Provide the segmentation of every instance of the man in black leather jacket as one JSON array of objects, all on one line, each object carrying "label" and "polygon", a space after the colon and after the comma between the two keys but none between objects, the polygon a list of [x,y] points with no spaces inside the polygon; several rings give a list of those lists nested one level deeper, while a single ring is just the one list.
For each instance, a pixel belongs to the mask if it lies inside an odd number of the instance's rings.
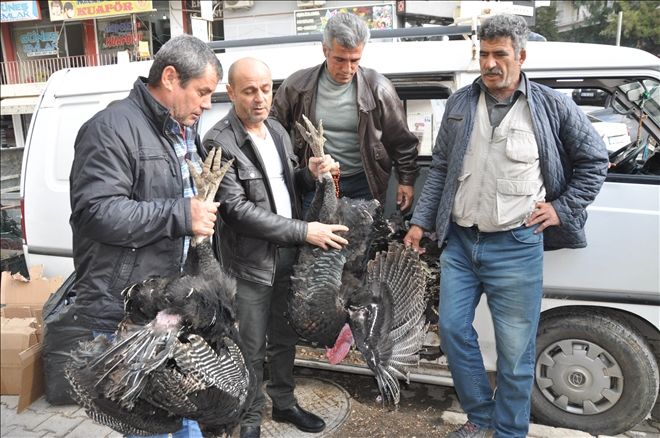
[{"label": "man in black leather jacket", "polygon": [[[123,315],[123,300],[120,292],[130,285],[154,276],[172,276],[180,273],[191,236],[209,236],[213,234],[218,204],[205,203],[194,198],[194,189],[185,159],[191,160],[200,172],[202,163],[199,153],[203,153],[196,130],[200,114],[211,107],[211,96],[222,76],[222,68],[214,53],[200,40],[188,35],[182,35],[167,42],[157,53],[147,78],[138,78],[128,97],[99,112],[81,127],[75,142],[74,159],[70,176],[71,219],[76,280],[73,289],[77,297],[71,311],[75,312],[74,318],[94,335],[112,336]],[[202,436],[197,423],[185,421],[183,429],[173,436]]]},{"label": "man in black leather jacket", "polygon": [[294,396],[293,364],[298,336],[286,320],[287,298],[296,245],[307,243],[324,248],[339,248],[348,242],[334,232],[348,230],[344,225],[330,225],[300,220],[300,202],[296,195],[302,186],[311,191],[315,178],[322,172],[336,170],[337,164],[329,157],[311,158],[306,169],[299,168],[287,133],[278,122],[268,117],[272,100],[272,81],[270,71],[260,60],[245,58],[235,62],[229,69],[227,91],[234,105],[228,115],[217,123],[205,136],[204,145],[207,151],[214,147],[221,147],[223,161],[234,159],[233,164],[222,181],[218,193],[220,220],[216,241],[224,268],[237,278],[237,312],[240,334],[257,376],[258,394],[241,422],[241,438],[259,437],[265,397],[261,389],[265,354],[269,355],[270,375],[267,391],[273,403],[273,420],[291,423],[305,432],[321,432],[326,425],[321,418],[300,408]]}]

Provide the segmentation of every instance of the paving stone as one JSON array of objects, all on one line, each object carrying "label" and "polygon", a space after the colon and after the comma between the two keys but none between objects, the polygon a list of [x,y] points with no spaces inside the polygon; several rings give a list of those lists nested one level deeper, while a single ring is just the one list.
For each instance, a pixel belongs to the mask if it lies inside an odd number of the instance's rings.
[{"label": "paving stone", "polygon": [[593,436],[586,432],[575,430],[534,424],[530,424],[528,435],[529,438],[544,438],[548,437],[559,438],[593,438]]},{"label": "paving stone", "polygon": [[78,409],[74,411],[70,414],[68,416],[72,418],[76,418],[89,419],[89,417],[84,408],[80,407],[78,407]]},{"label": "paving stone", "polygon": [[45,397],[41,397],[38,399],[29,406],[27,408],[36,412],[40,412],[45,410],[47,409],[54,410],[57,408],[46,401]]},{"label": "paving stone", "polygon": [[[123,438],[122,434],[116,432],[109,428],[97,424],[87,417],[83,409],[75,405],[51,406],[42,397],[21,414],[16,414],[17,396],[2,396],[0,400],[0,438]],[[296,395],[301,405],[320,415],[327,422],[327,427],[323,434],[307,434],[299,431],[291,425],[273,422],[270,416],[271,412],[270,404],[266,409],[261,436],[283,438],[320,438],[324,436],[331,436],[333,431],[337,431],[350,412],[350,396],[344,389],[333,382],[318,378],[297,377]],[[593,438],[593,436],[581,431],[531,424],[529,438]],[[613,437],[602,435],[597,438],[660,438],[660,422],[646,421],[643,428],[638,426],[635,430]],[[441,415],[442,422],[447,425],[460,425],[467,421],[467,416],[461,411],[453,393],[445,398],[452,400],[452,406],[456,405],[456,409],[444,411]],[[436,399],[445,397],[431,397]]]},{"label": "paving stone", "polygon": [[52,438],[43,432],[37,432],[20,427],[15,427],[6,432],[5,432],[3,424],[2,438],[40,438],[45,437]]},{"label": "paving stone", "polygon": [[33,430],[48,432],[50,436],[65,437],[72,430],[85,420],[81,418],[71,418],[60,415],[53,415],[53,416],[39,425]]},{"label": "paving stone", "polygon": [[53,412],[47,410],[43,412],[36,412],[28,409],[17,415],[15,409],[5,410],[3,407],[2,412],[3,427],[11,425],[16,425],[28,430],[32,430],[39,425],[53,416]]},{"label": "paving stone", "polygon": [[14,417],[16,416],[15,409],[10,409],[6,408],[4,404],[0,406],[0,427],[2,427],[3,434],[6,428],[13,427],[16,425]]},{"label": "paving stone", "polygon": [[73,416],[73,414],[81,409],[80,406],[74,404],[64,405],[59,405],[55,406],[48,403],[45,397],[41,397],[27,408],[36,412],[42,412],[47,409],[48,409],[57,414],[68,416]]},{"label": "paving stone", "polygon": [[11,410],[15,410],[17,406],[18,402],[18,396],[2,396],[2,402],[1,404],[3,408],[5,407]]},{"label": "paving stone", "polygon": [[103,426],[94,422],[90,419],[83,421],[76,427],[66,435],[66,438],[80,438],[101,437],[105,437],[110,435],[114,432],[115,436],[119,437],[123,437],[123,435],[113,431],[113,430],[105,426]]}]

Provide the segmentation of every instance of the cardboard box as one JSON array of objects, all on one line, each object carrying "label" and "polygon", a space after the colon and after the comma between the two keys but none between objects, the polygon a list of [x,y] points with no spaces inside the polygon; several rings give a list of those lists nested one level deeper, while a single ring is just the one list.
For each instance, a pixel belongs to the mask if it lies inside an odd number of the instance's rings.
[{"label": "cardboard box", "polygon": [[42,313],[44,304],[50,296],[53,293],[62,285],[63,281],[62,276],[57,276],[50,279],[43,277],[43,265],[37,265],[29,268],[30,280],[26,279],[19,273],[12,274],[8,272],[2,272],[0,280],[0,315],[6,318],[36,318],[37,322],[37,338],[41,341],[43,330],[43,317]]},{"label": "cardboard box", "polygon": [[46,301],[52,293],[56,291],[63,282],[62,276],[57,276],[49,279],[43,277],[43,265],[37,265],[29,268],[30,278],[29,280],[25,278],[19,273],[12,274],[6,271],[1,273],[0,298],[0,303],[8,306],[37,308],[41,309]]},{"label": "cardboard box", "polygon": [[43,373],[41,357],[43,325],[42,309],[45,302],[64,282],[60,276],[49,279],[43,277],[43,266],[34,266],[29,269],[30,280],[25,279],[21,274],[12,274],[8,272],[1,272],[0,295],[1,312],[0,321],[0,363],[1,367],[0,374],[1,386],[0,391],[2,395],[20,395],[16,412],[20,412],[43,394]]},{"label": "cardboard box", "polygon": [[41,345],[37,340],[36,318],[8,318],[0,317],[0,330],[1,334],[0,357],[1,372],[0,377],[0,388],[2,395],[20,395],[16,412],[20,412],[43,394],[43,374],[41,360]]}]

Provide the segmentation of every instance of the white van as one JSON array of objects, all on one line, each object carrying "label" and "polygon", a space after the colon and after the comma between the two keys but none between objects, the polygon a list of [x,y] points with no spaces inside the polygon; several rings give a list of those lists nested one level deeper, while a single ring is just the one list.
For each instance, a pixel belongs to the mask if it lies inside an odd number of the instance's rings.
[{"label": "white van", "polygon": [[[660,338],[660,178],[657,161],[660,156],[660,59],[648,53],[630,48],[573,43],[529,42],[524,69],[531,80],[568,91],[578,88],[592,88],[607,91],[612,110],[627,117],[637,128],[633,142],[611,158],[617,163],[592,206],[586,230],[589,246],[583,249],[548,252],[545,259],[544,297],[538,337],[536,380],[533,396],[533,415],[537,421],[611,436],[630,429],[653,412],[660,417],[656,404],[659,386]],[[137,75],[147,75],[150,62],[63,70],[51,75],[32,119],[24,154],[21,187],[24,227],[24,249],[28,264],[44,264],[46,275],[69,275],[73,270],[69,216],[69,176],[75,136],[81,124],[112,101],[126,97]],[[423,170],[415,189],[421,189],[447,96],[474,80],[479,73],[477,53],[469,40],[461,41],[369,42],[361,64],[377,69],[391,79],[404,102],[410,127],[421,139],[420,160]],[[276,86],[293,71],[323,62],[322,48],[317,44],[228,50],[218,55],[225,69],[236,59],[249,55],[263,60],[271,67]],[[492,326],[485,302],[481,301],[475,321],[488,370],[495,371],[495,352]],[[412,379],[432,383],[453,384],[441,357],[424,359]],[[217,87],[213,109],[203,115],[201,122],[202,136],[230,107],[223,82]],[[299,357],[297,364],[314,367],[332,367],[321,360]],[[331,368],[368,374],[366,367],[342,364]]]}]

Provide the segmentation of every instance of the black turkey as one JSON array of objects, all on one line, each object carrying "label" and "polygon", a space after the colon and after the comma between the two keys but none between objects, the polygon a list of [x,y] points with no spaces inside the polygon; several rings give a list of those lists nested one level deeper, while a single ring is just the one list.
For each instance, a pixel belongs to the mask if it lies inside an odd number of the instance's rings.
[{"label": "black turkey", "polygon": [[[210,239],[193,238],[182,274],[175,278],[150,278],[123,291],[125,314],[112,341],[102,336],[81,344],[66,367],[66,374],[72,386],[75,398],[92,419],[123,434],[148,435],[174,432],[182,428],[182,418],[197,420],[205,436],[229,435],[252,400],[256,388],[254,374],[244,356],[235,321],[234,307],[235,281],[226,275],[214,257]],[[231,162],[220,168],[220,149],[207,157],[201,176],[189,165],[200,199],[213,199],[220,182]]]},{"label": "black turkey", "polygon": [[[379,202],[374,200],[357,200],[344,197],[337,199],[333,177],[329,173],[321,176],[305,220],[346,225],[349,229],[343,236],[349,241],[341,250],[333,249],[325,250],[309,245],[302,246],[293,270],[289,309],[291,323],[300,336],[307,341],[330,348],[327,353],[330,363],[339,363],[348,352],[353,341],[375,375],[383,402],[395,405],[399,402],[400,392],[398,378],[408,379],[410,368],[418,364],[420,351],[425,333],[425,279],[423,267],[418,254],[398,243],[390,243],[386,251],[377,251],[378,243],[383,241],[383,232],[386,228]],[[320,123],[318,130],[305,117],[306,129],[297,123],[297,127],[310,145],[315,156],[323,156],[323,129]]]}]

